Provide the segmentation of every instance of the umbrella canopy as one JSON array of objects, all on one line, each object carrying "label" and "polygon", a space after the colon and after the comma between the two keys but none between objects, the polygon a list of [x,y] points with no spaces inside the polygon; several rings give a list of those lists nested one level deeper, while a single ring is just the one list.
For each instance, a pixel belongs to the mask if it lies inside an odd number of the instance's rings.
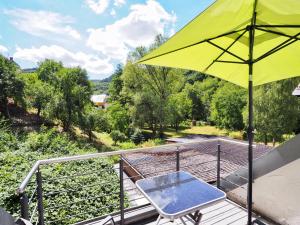
[{"label": "umbrella canopy", "polygon": [[247,199],[248,219],[248,225],[252,224],[252,199],[253,159],[252,147],[253,139],[253,86],[264,84],[274,81],[293,77],[300,76],[300,0],[295,0],[218,0],[194,19],[170,39],[157,49],[142,58],[138,63],[161,66],[173,67],[200,71],[231,82],[249,89],[249,118],[248,139],[249,143],[248,162],[248,195]]},{"label": "umbrella canopy", "polygon": [[300,54],[300,32],[299,28],[300,22],[300,0],[258,0],[256,4],[254,0],[218,0],[194,19],[159,48],[142,58],[139,62],[145,64],[180,68],[201,71],[231,82],[244,87],[248,87],[248,67],[250,36],[248,30],[253,18],[253,9],[255,6],[256,16],[254,42],[253,58],[255,69],[253,72],[253,85],[259,85],[277,80],[284,79],[300,75],[300,68],[299,64]]}]

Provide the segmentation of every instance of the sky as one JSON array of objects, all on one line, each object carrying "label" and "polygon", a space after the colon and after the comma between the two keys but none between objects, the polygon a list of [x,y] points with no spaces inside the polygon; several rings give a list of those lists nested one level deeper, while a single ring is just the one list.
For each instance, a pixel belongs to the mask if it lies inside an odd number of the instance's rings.
[{"label": "sky", "polygon": [[214,0],[0,0],[0,54],[12,58],[23,68],[30,68],[37,67],[38,63],[47,58],[61,61],[67,67],[79,66],[86,69],[90,79],[100,80],[109,76],[114,72],[116,65],[125,63],[128,53],[138,46],[149,46],[153,41],[156,35],[161,34],[167,37],[171,36],[211,4]]}]

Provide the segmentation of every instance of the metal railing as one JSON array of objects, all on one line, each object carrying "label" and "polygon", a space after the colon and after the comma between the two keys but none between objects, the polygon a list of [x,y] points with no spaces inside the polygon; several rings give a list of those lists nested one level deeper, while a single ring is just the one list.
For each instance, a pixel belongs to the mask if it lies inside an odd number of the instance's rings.
[{"label": "metal railing", "polygon": [[[106,214],[120,214],[120,225],[125,224],[125,213],[132,208],[142,207],[148,204],[144,197],[137,191],[134,182],[139,179],[173,171],[185,170],[211,183],[215,183],[218,188],[221,188],[221,179],[225,179],[226,175],[243,166],[243,161],[245,157],[240,154],[235,158],[233,154],[234,150],[243,148],[247,149],[247,144],[223,139],[212,139],[208,140],[192,142],[183,144],[168,144],[168,145],[137,149],[63,157],[37,161],[25,178],[17,190],[20,200],[21,217],[31,221],[34,224],[44,225],[47,224],[68,224],[100,218]],[[74,215],[71,212],[75,205],[80,205],[82,208],[80,212],[76,211]],[[58,171],[68,171],[68,175],[61,176]],[[71,185],[67,185],[66,179],[72,180]],[[90,168],[101,165],[101,169],[97,168],[96,170]],[[98,160],[107,160],[106,164]],[[108,179],[103,175],[108,175],[112,177]],[[230,161],[234,164],[230,169]],[[32,182],[35,175],[35,184]],[[79,172],[75,169],[81,168]],[[243,154],[247,155],[247,150]],[[116,187],[114,182],[118,182]],[[55,215],[61,215],[57,218]],[[81,171],[85,169],[89,171]]]}]

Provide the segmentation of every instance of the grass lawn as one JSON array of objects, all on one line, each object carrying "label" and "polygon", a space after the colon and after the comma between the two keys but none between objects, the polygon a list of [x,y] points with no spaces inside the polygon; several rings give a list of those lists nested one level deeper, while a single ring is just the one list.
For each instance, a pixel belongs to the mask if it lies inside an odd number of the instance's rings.
[{"label": "grass lawn", "polygon": [[165,134],[169,137],[183,137],[187,135],[196,134],[210,135],[223,136],[229,136],[229,137],[242,140],[243,135],[243,131],[230,131],[222,129],[220,129],[214,126],[205,125],[203,126],[195,126],[190,128],[184,129],[182,129],[177,132],[175,130],[171,129],[167,129],[165,132]]}]

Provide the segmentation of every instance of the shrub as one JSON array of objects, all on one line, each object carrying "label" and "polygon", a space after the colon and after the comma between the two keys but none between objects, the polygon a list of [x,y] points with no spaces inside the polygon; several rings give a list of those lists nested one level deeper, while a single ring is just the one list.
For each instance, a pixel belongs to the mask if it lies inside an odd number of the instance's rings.
[{"label": "shrub", "polygon": [[132,142],[136,144],[137,145],[141,143],[145,140],[144,136],[141,130],[139,129],[135,129],[133,134],[132,134],[130,138]]},{"label": "shrub", "polygon": [[113,140],[114,141],[114,145],[117,145],[117,142],[123,142],[127,139],[126,138],[125,134],[121,132],[118,130],[113,130],[110,134],[110,136]]},{"label": "shrub", "polygon": [[[100,159],[88,160],[58,164],[54,164],[50,166],[42,166],[41,170],[43,178],[43,187],[45,214],[46,221],[56,221],[51,224],[72,224],[80,221],[109,213],[118,210],[119,198],[119,191],[118,176],[114,169],[113,165],[114,161],[109,158],[104,159]],[[0,146],[6,146],[5,152],[0,152],[0,172],[1,176],[0,183],[0,206],[16,216],[19,216],[19,198],[16,194],[17,187],[36,161],[41,159],[71,155],[97,152],[97,150],[88,145],[70,140],[66,134],[57,132],[53,129],[42,128],[40,133],[33,132],[24,137],[16,135],[9,130],[0,128]],[[35,185],[35,176],[27,187],[26,192],[30,197],[33,192]],[[35,205],[35,197],[33,202],[30,206],[30,213]],[[55,207],[66,204],[62,209],[56,209]],[[128,203],[124,202],[127,208]]]}]

